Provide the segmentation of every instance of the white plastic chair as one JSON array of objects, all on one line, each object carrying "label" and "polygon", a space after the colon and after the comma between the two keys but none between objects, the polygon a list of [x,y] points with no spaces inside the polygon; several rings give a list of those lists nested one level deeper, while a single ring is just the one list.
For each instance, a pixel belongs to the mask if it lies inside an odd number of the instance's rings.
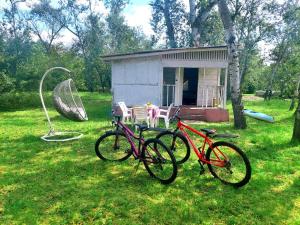
[{"label": "white plastic chair", "polygon": [[127,108],[126,104],[124,103],[126,102],[118,102],[118,104],[122,111],[122,122],[125,122],[125,120],[129,121],[129,119],[132,120],[132,108]]},{"label": "white plastic chair", "polygon": [[[133,111],[134,123],[137,123],[146,122],[148,127],[149,127],[150,123],[150,117],[148,115],[148,111],[146,107],[133,107]],[[137,126],[134,128],[137,129]]]},{"label": "white plastic chair", "polygon": [[175,104],[171,103],[168,108],[167,110],[161,109],[159,111],[159,115],[157,117],[156,124],[157,122],[156,126],[158,126],[159,122],[159,119],[162,118],[164,119],[166,128],[168,129],[169,127],[169,115],[171,110],[174,105]]}]

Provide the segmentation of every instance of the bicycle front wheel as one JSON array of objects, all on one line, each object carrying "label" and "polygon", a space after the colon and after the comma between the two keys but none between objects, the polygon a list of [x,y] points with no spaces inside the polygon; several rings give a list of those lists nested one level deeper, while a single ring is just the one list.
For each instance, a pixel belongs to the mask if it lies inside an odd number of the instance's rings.
[{"label": "bicycle front wheel", "polygon": [[124,134],[118,131],[110,131],[103,135],[96,141],[95,148],[96,155],[101,159],[103,160],[114,161],[121,161],[125,160],[131,156],[132,152],[131,146],[126,137]]},{"label": "bicycle front wheel", "polygon": [[221,141],[219,142],[215,142],[212,146],[208,148],[206,155],[206,159],[209,161],[208,166],[209,170],[213,176],[219,179],[224,183],[231,185],[235,187],[239,187],[243,186],[248,183],[251,177],[251,168],[250,163],[244,152],[240,148],[230,143]]},{"label": "bicycle front wheel", "polygon": [[142,151],[142,158],[144,165],[146,169],[150,175],[151,176],[159,180],[160,182],[164,184],[168,184],[174,181],[177,175],[177,167],[176,160],[173,154],[172,153],[160,140],[156,139],[149,139],[144,143]]},{"label": "bicycle front wheel", "polygon": [[176,159],[177,164],[181,164],[187,161],[190,155],[190,147],[188,142],[186,138],[182,134],[178,132],[165,131],[160,133],[155,137],[164,143],[172,152]]}]

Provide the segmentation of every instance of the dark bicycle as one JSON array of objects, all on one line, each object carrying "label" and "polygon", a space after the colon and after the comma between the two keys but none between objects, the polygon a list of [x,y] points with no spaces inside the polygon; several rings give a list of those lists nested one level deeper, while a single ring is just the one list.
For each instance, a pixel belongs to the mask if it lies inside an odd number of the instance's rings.
[{"label": "dark bicycle", "polygon": [[[176,160],[173,154],[160,140],[153,138],[145,140],[143,136],[143,132],[150,129],[144,125],[140,125],[136,124],[139,128],[139,135],[137,136],[120,120],[120,116],[115,116],[116,120],[112,122],[116,126],[116,130],[112,130],[107,132],[103,135],[96,141],[95,148],[96,153],[99,158],[106,161],[123,161],[127,159],[132,155],[137,160],[143,163],[146,169],[151,176],[157,179],[164,184],[168,184],[174,181],[177,175],[177,167]],[[133,140],[138,140],[138,145],[137,147]]]}]

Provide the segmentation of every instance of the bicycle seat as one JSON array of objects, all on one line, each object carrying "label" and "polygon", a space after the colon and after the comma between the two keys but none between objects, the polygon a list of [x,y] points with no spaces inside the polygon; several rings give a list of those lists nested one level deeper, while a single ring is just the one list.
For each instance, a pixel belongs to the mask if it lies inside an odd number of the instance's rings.
[{"label": "bicycle seat", "polygon": [[136,125],[141,132],[144,131],[148,130],[149,129],[147,125],[141,124],[135,124],[135,127]]},{"label": "bicycle seat", "polygon": [[199,129],[207,135],[215,134],[216,132],[216,130],[207,128],[201,128],[203,129]]}]

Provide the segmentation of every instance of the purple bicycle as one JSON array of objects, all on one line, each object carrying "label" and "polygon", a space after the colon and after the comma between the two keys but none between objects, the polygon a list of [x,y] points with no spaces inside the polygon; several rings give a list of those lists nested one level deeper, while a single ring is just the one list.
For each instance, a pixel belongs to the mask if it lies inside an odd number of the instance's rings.
[{"label": "purple bicycle", "polygon": [[[143,163],[150,176],[155,178],[159,180],[162,184],[168,184],[174,181],[177,175],[177,167],[176,160],[172,152],[159,140],[154,138],[145,140],[143,136],[143,131],[151,129],[144,125],[137,125],[139,128],[139,135],[137,136],[124,124],[120,121],[120,116],[116,116],[116,120],[112,122],[116,126],[116,130],[108,131],[97,140],[95,146],[96,155],[101,159],[107,161],[123,161],[127,159],[132,155],[137,160]],[[138,146],[134,143],[134,139],[138,141]]]}]

